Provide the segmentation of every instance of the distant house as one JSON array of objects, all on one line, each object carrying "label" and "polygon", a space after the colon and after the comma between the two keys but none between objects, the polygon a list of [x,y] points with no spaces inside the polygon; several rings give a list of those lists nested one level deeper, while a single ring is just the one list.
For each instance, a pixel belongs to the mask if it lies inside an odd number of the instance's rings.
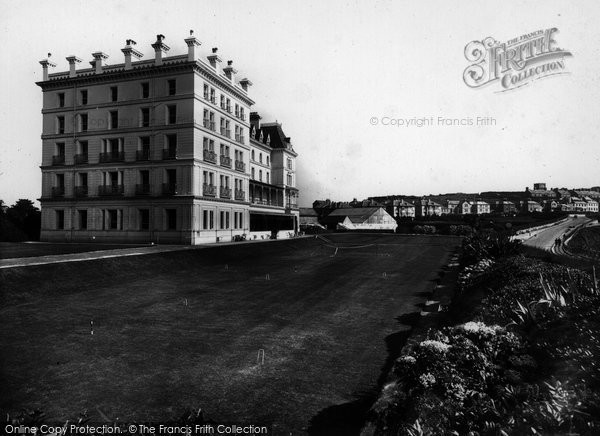
[{"label": "distant house", "polygon": [[321,221],[330,229],[339,228],[350,230],[384,230],[395,231],[397,227],[395,219],[381,207],[367,207],[363,208],[351,208],[337,209],[333,211]]},{"label": "distant house", "polygon": [[590,198],[596,200],[600,199],[600,192],[595,191],[590,189],[578,189],[571,191],[572,196],[575,196],[581,198],[589,197]]},{"label": "distant house", "polygon": [[559,204],[557,201],[553,200],[546,200],[545,202],[544,200],[543,207],[544,211],[550,212],[554,211],[559,210]]},{"label": "distant house", "polygon": [[461,201],[457,200],[447,200],[444,202],[442,214],[458,214],[458,207]]},{"label": "distant house", "polygon": [[546,185],[543,183],[535,183],[533,189],[526,188],[526,193],[527,197],[534,199],[542,199],[555,198],[557,194],[555,191],[546,189]]},{"label": "distant house", "polygon": [[521,203],[521,211],[524,212],[541,212],[543,208],[542,207],[538,202],[531,200],[526,200]]},{"label": "distant house", "polygon": [[457,213],[461,215],[467,215],[472,213],[471,202],[464,200],[462,202],[461,200],[457,206]]},{"label": "distant house", "polygon": [[514,202],[506,200],[502,200],[498,202],[497,202],[495,206],[495,210],[497,213],[506,214],[512,214],[516,213],[517,209]]},{"label": "distant house", "polygon": [[401,218],[405,217],[414,218],[416,213],[414,205],[402,199],[403,200],[393,200],[393,216],[396,217],[401,217]]},{"label": "distant house", "polygon": [[415,210],[416,216],[426,217],[431,216],[442,216],[442,206],[434,201],[427,199],[421,199],[416,202],[415,206]]},{"label": "distant house", "polygon": [[479,215],[484,214],[488,214],[492,211],[491,210],[489,203],[483,201],[477,200],[478,201],[473,201],[471,204],[471,213]]},{"label": "distant house", "polygon": [[304,208],[302,207],[298,209],[300,214],[299,219],[300,225],[315,225],[319,224],[319,216],[316,211],[312,208]]},{"label": "distant house", "polygon": [[599,202],[595,200],[586,198],[587,202],[587,212],[592,212],[596,213],[599,212]]}]

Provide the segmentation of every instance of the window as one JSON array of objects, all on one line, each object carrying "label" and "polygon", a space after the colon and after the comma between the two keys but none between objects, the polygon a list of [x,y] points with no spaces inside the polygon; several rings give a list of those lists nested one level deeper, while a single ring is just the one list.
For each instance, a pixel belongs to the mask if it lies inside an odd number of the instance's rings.
[{"label": "window", "polygon": [[141,97],[145,99],[145,98],[149,98],[150,91],[149,84],[148,82],[144,82],[142,83],[141,84]]},{"label": "window", "polygon": [[262,181],[262,170],[259,170],[259,181],[263,182]]},{"label": "window", "polygon": [[65,132],[65,120],[64,116],[58,116],[57,119],[57,133],[60,134],[64,134]]},{"label": "window", "polygon": [[81,90],[80,93],[80,101],[81,105],[87,105],[88,103],[88,91],[86,90]]},{"label": "window", "polygon": [[117,230],[120,228],[119,225],[119,215],[120,217],[119,211],[115,209],[105,211],[107,212],[106,216],[107,220],[106,223],[107,229],[112,230]]},{"label": "window", "polygon": [[245,116],[244,109],[243,107],[240,107],[240,118],[243,120],[245,120]]},{"label": "window", "polygon": [[209,100],[209,86],[206,84],[204,84],[203,91],[204,98],[205,100]]},{"label": "window", "polygon": [[238,117],[240,116],[240,108],[238,104],[236,102],[235,107],[235,116]]},{"label": "window", "polygon": [[230,227],[230,212],[225,212],[225,229],[229,229]]},{"label": "window", "polygon": [[62,108],[63,107],[65,106],[65,94],[63,93],[58,93],[58,106]]},{"label": "window", "polygon": [[226,107],[225,101],[225,97],[222,93],[220,96],[220,107],[223,109],[227,108]]},{"label": "window", "polygon": [[176,217],[177,219],[176,213],[176,209],[165,209],[166,223],[166,230],[175,230],[176,228]]},{"label": "window", "polygon": [[118,111],[110,111],[109,114],[109,129],[117,129],[118,127]]},{"label": "window", "polygon": [[255,160],[255,152],[256,151],[252,150],[251,154],[251,158],[254,162]]},{"label": "window", "polygon": [[65,215],[64,210],[56,210],[56,229],[59,230],[63,230],[65,227]]},{"label": "window", "polygon": [[251,168],[251,175],[252,179],[255,179],[255,168]]},{"label": "window", "polygon": [[86,132],[88,129],[88,115],[86,114],[80,114],[79,117],[79,126],[80,132]]},{"label": "window", "polygon": [[270,176],[269,172],[266,172],[266,183],[270,183]]},{"label": "window", "polygon": [[220,229],[224,229],[225,228],[224,226],[225,222],[224,215],[225,214],[224,211],[221,211],[220,214],[219,227]]},{"label": "window", "polygon": [[88,215],[87,210],[78,210],[78,225],[80,230],[86,230],[88,226]]},{"label": "window", "polygon": [[168,106],[167,107],[167,124],[176,124],[177,114],[177,110],[176,112],[177,106],[175,105],[170,105]]},{"label": "window", "polygon": [[149,230],[150,226],[150,218],[149,209],[139,209],[139,229],[142,230]]},{"label": "window", "polygon": [[212,88],[210,90],[210,99],[211,103],[215,104],[216,102],[216,95],[215,90],[216,89]]},{"label": "window", "polygon": [[55,150],[55,155],[58,156],[63,156],[64,158],[65,152],[65,143],[63,142],[58,142],[60,143],[56,143]]},{"label": "window", "polygon": [[115,102],[118,100],[118,87],[114,86],[115,87],[110,87],[110,101]]},{"label": "window", "polygon": [[294,169],[292,167],[292,159],[288,158],[287,159],[287,168],[290,170]]},{"label": "window", "polygon": [[227,112],[231,113],[231,101],[228,97],[226,100],[226,108]]},{"label": "window", "polygon": [[259,153],[259,162],[262,163],[263,161],[263,157],[262,153]]},{"label": "window", "polygon": [[203,219],[202,226],[203,230],[207,230],[208,228],[208,212],[209,211],[205,210],[203,212]]},{"label": "window", "polygon": [[293,175],[289,174],[287,176],[287,184],[288,186],[292,186],[293,185],[292,182],[292,176]]},{"label": "window", "polygon": [[150,108],[142,108],[140,109],[141,113],[141,127],[149,127],[150,125]]},{"label": "window", "polygon": [[173,159],[176,155],[177,145],[177,135],[175,134],[168,134],[170,135],[166,135],[166,146],[167,144],[166,153],[167,151],[169,157]]},{"label": "window", "polygon": [[176,93],[176,80],[174,79],[170,79],[167,81],[168,89],[168,95],[175,95]]},{"label": "window", "polygon": [[269,165],[270,164],[270,160],[269,156],[266,156],[266,164]]}]

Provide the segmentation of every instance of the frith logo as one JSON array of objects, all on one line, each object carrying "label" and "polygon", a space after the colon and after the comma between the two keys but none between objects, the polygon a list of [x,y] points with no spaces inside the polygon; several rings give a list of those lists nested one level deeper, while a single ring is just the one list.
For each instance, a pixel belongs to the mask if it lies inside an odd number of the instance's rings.
[{"label": "frith logo", "polygon": [[481,41],[473,41],[465,46],[465,57],[471,64],[464,71],[463,78],[467,86],[475,89],[499,80],[502,89],[497,92],[502,92],[517,89],[539,79],[555,75],[568,74],[565,63],[565,58],[573,55],[568,51],[557,47],[554,37],[558,31],[557,27],[544,30],[540,30],[512,39],[502,44],[491,37],[486,38]]}]

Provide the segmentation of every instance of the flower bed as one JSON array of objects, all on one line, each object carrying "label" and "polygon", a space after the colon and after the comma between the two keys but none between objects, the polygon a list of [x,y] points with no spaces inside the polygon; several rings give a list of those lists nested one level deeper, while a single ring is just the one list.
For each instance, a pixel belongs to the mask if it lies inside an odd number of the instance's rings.
[{"label": "flower bed", "polygon": [[382,396],[372,410],[370,433],[380,435],[450,435],[568,434],[589,435],[600,434],[600,292],[587,272],[517,255],[502,256],[510,250],[499,249],[498,240],[493,237],[486,241],[466,241],[468,263],[461,275],[459,294],[454,304],[460,304],[470,293],[483,291],[483,297],[471,321],[431,330],[424,339],[410,347],[394,364],[393,381],[386,386]]}]

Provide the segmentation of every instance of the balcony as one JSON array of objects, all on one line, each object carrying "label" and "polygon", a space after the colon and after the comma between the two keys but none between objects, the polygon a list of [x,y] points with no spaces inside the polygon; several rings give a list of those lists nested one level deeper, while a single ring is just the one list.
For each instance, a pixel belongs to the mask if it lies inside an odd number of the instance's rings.
[{"label": "balcony", "polygon": [[245,163],[242,161],[236,160],[235,163],[235,170],[242,172],[245,172]]},{"label": "balcony", "polygon": [[84,185],[80,186],[75,186],[74,191],[74,195],[79,198],[88,196],[88,187],[87,185]]},{"label": "balcony", "polygon": [[207,184],[203,184],[203,195],[206,196],[210,196],[215,197],[216,195],[216,186]]},{"label": "balcony", "polygon": [[245,201],[246,197],[245,195],[245,191],[237,189],[235,191],[235,200],[241,201]]},{"label": "balcony", "polygon": [[124,154],[121,150],[120,152],[108,152],[100,153],[99,158],[99,162],[102,163],[116,162],[120,162],[124,161]]},{"label": "balcony", "polygon": [[163,183],[162,187],[162,191],[163,195],[176,195],[177,193],[177,187],[176,183]]},{"label": "balcony", "polygon": [[226,167],[231,168],[231,159],[229,156],[221,155],[220,158],[220,162],[221,166],[225,166]]},{"label": "balcony", "polygon": [[150,184],[136,184],[135,194],[138,195],[150,195]]},{"label": "balcony", "polygon": [[88,154],[86,153],[82,153],[80,154],[75,154],[74,156],[74,160],[75,164],[79,165],[80,164],[87,164],[88,162]]},{"label": "balcony", "polygon": [[149,156],[150,154],[149,149],[144,149],[140,150],[137,150],[136,153],[136,160],[139,161],[147,161],[149,160]]},{"label": "balcony", "polygon": [[52,187],[52,197],[64,197],[65,191],[65,190],[64,186],[55,186],[57,187]]},{"label": "balcony", "polygon": [[61,155],[56,155],[52,157],[52,165],[64,165],[65,163],[65,155],[63,154],[59,154]]},{"label": "balcony", "polygon": [[205,119],[203,121],[203,126],[208,129],[214,131],[215,131],[215,123],[216,122]]},{"label": "balcony", "polygon": [[262,205],[269,206],[274,206],[283,207],[283,205],[281,201],[273,200],[258,198],[252,198],[251,201],[252,204]]},{"label": "balcony", "polygon": [[216,164],[217,160],[217,156],[215,152],[207,149],[206,148],[203,152],[203,160],[207,162],[214,163]]},{"label": "balcony", "polygon": [[230,188],[224,187],[220,187],[219,194],[220,198],[225,198],[230,199],[232,193]]},{"label": "balcony", "polygon": [[176,159],[176,150],[174,149],[163,149],[162,154],[162,156],[163,160]]},{"label": "balcony", "polygon": [[98,187],[98,195],[101,196],[122,196],[124,192],[124,186],[122,185],[102,185]]}]

